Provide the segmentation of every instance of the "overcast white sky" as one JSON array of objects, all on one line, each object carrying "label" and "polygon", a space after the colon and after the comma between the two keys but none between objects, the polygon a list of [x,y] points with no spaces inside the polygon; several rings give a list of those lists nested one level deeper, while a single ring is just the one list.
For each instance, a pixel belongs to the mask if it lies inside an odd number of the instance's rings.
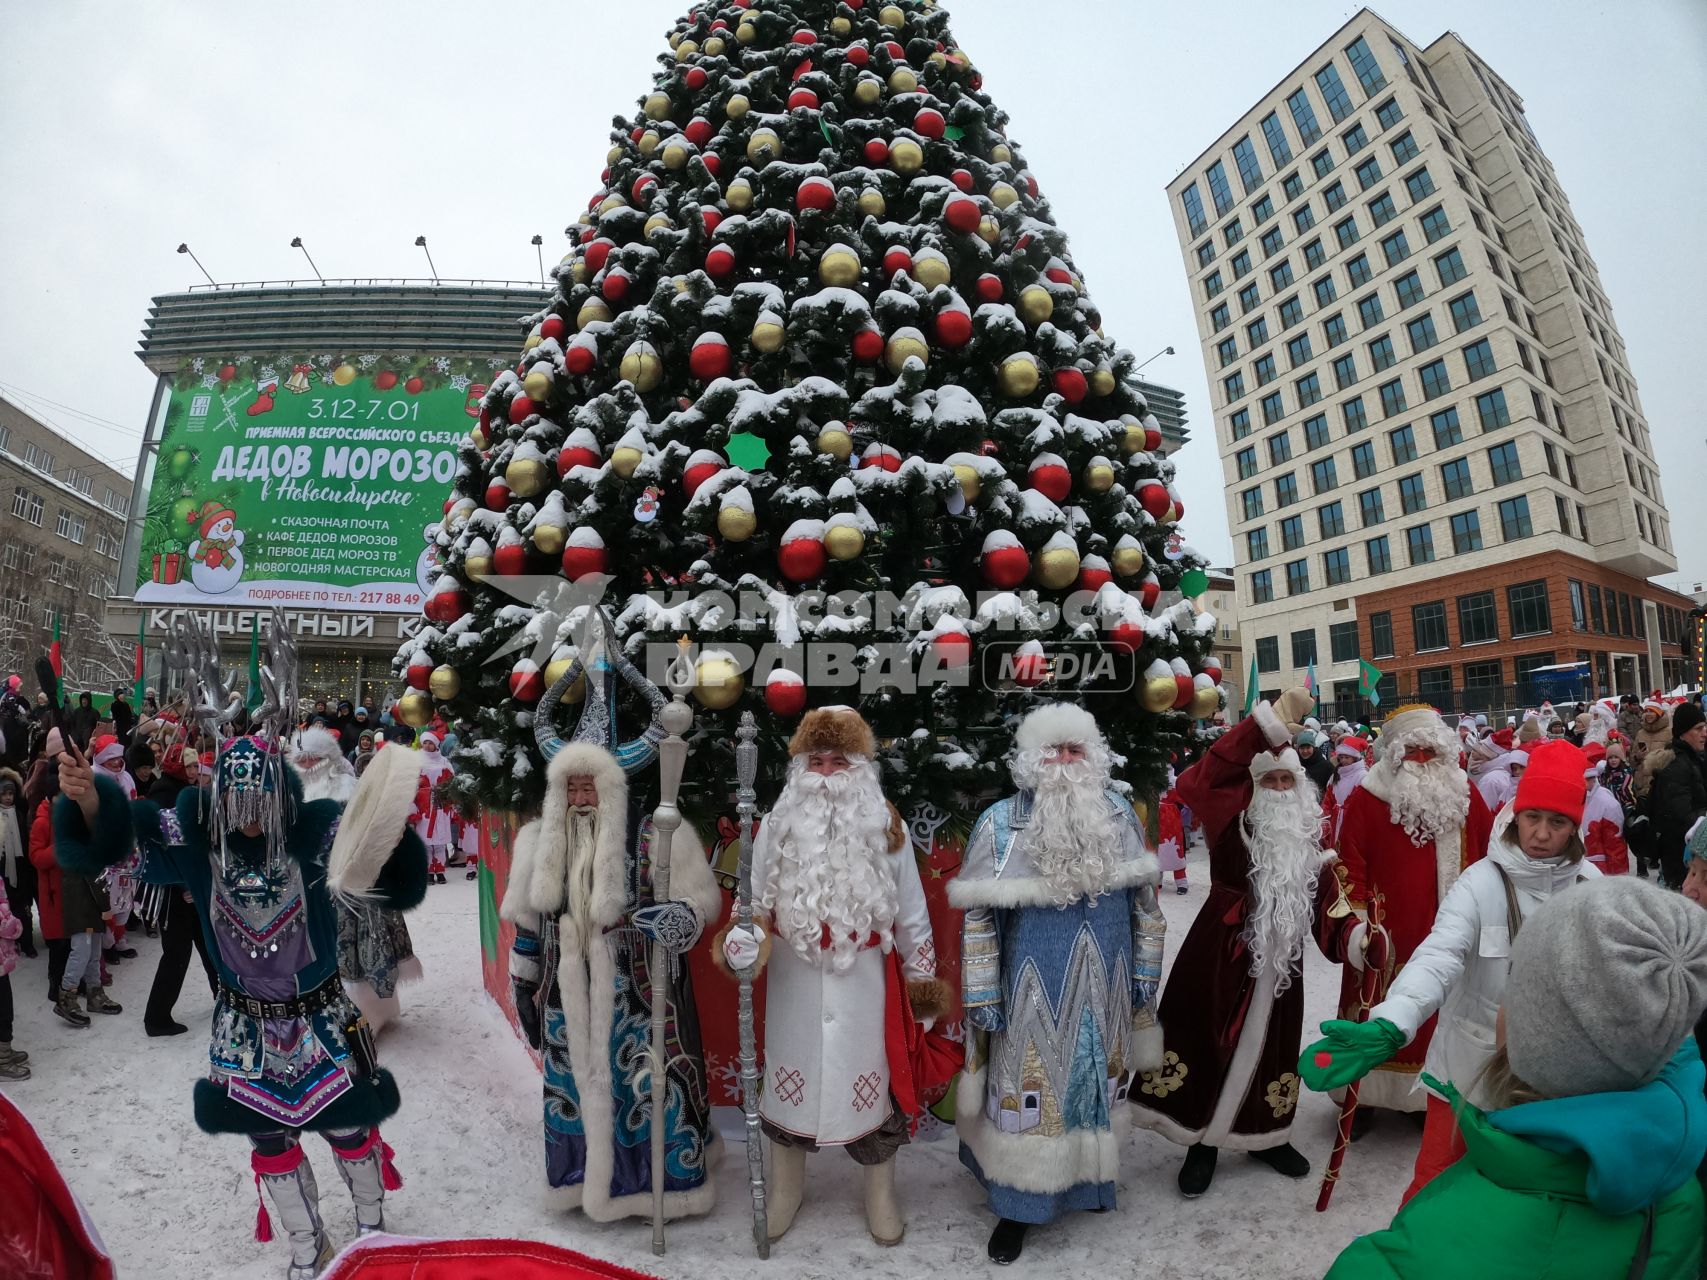
[{"label": "overcast white sky", "polygon": [[[602,170],[611,115],[634,110],[682,0],[265,4],[0,0],[0,389],[131,473],[153,387],[133,351],[151,298],[202,280],[176,244],[186,240],[218,281],[295,278],[310,274],[289,240],[300,234],[326,276],[424,276],[426,264],[413,239],[425,233],[442,277],[535,278],[534,233],[544,234],[549,264]],[[1185,390],[1194,438],[1179,461],[1191,541],[1221,564],[1230,559],[1221,476],[1190,298],[1163,185],[1357,8],[1324,0],[1224,0],[1212,6],[1105,0],[960,0],[952,22],[1050,198],[1111,335],[1143,357],[1173,345],[1145,374]],[[1518,90],[1588,239],[1623,333],[1660,458],[1684,587],[1707,574],[1707,505],[1693,496],[1704,470],[1700,293],[1707,280],[1707,180],[1699,129],[1707,114],[1707,5],[1698,0],[1436,0],[1388,0],[1379,11],[1422,45],[1454,29]]]}]

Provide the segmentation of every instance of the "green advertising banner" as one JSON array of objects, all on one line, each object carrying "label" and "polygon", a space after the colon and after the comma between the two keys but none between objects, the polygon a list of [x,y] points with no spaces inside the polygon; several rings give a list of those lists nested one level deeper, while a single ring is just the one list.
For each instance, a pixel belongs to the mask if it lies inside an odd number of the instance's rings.
[{"label": "green advertising banner", "polygon": [[347,608],[370,612],[418,612],[434,552],[432,539],[457,466],[457,452],[478,415],[479,400],[505,359],[349,354],[191,360],[174,380],[147,504],[135,597],[139,602],[193,605]]}]

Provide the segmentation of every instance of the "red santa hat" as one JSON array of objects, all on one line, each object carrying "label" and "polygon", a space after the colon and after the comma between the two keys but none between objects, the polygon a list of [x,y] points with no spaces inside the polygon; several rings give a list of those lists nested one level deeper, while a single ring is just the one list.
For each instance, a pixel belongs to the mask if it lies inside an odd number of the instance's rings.
[{"label": "red santa hat", "polygon": [[107,734],[96,738],[91,744],[90,761],[97,766],[105,766],[115,759],[122,764],[125,758],[124,748],[115,735]]},{"label": "red santa hat", "polygon": [[1491,735],[1492,741],[1504,751],[1509,751],[1513,749],[1514,735],[1512,728],[1508,727],[1500,730]]},{"label": "red santa hat", "polygon": [[199,510],[189,514],[187,522],[199,525],[199,535],[204,538],[208,536],[213,526],[226,518],[235,521],[235,513],[221,503],[209,500]]},{"label": "red santa hat", "polygon": [[1586,792],[1585,774],[1588,769],[1588,762],[1582,750],[1562,739],[1539,743],[1530,754],[1528,766],[1518,784],[1512,804],[1513,811],[1538,810],[1560,813],[1575,823],[1581,822]]},{"label": "red santa hat", "polygon": [[1599,743],[1587,743],[1581,749],[1591,769],[1599,765],[1605,760],[1607,752],[1605,746]]},{"label": "red santa hat", "polygon": [[440,744],[440,738],[429,729],[421,734],[419,740],[419,745],[424,749],[429,747],[436,749]]},{"label": "red santa hat", "polygon": [[1335,756],[1350,759],[1362,758],[1369,745],[1364,738],[1354,735],[1349,735],[1341,739],[1334,751]]}]

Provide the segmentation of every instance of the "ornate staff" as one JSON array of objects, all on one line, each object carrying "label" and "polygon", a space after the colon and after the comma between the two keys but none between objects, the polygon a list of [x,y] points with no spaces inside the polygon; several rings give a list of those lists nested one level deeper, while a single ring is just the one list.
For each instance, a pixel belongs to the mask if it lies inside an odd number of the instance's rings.
[{"label": "ornate staff", "polygon": [[[1370,1010],[1384,999],[1392,977],[1392,958],[1389,936],[1382,927],[1384,897],[1377,892],[1371,897],[1367,917],[1367,944],[1359,986],[1357,1022],[1367,1021]],[[1358,1104],[1360,1080],[1347,1085],[1338,1120],[1337,1139],[1322,1180],[1315,1211],[1323,1212],[1327,1209],[1351,1139],[1351,1131]]]},{"label": "ornate staff", "polygon": [[[753,992],[754,967],[750,965],[739,971],[739,1058],[742,1104],[745,1119],[747,1158],[753,1214],[753,1236],[759,1258],[768,1260],[769,1246],[758,1096],[759,1073],[757,1063]],[[755,781],[758,755],[756,724],[752,712],[745,711],[736,734],[737,806],[740,847],[738,870],[737,925],[749,934],[753,932],[752,821],[756,806]]]},{"label": "ornate staff", "polygon": [[[651,852],[652,901],[659,904],[668,900],[672,839],[683,818],[676,804],[687,748],[684,736],[692,727],[695,713],[685,697],[694,684],[695,675],[685,636],[666,675],[674,699],[659,711],[657,720],[667,735],[658,746],[660,770],[660,800],[653,813],[654,831]],[[663,939],[653,941],[650,960],[651,995],[651,1181],[653,1197],[653,1252],[661,1257],[665,1252],[664,1211],[666,1143],[665,1124],[667,1105],[667,1016],[670,993],[670,953]]]}]

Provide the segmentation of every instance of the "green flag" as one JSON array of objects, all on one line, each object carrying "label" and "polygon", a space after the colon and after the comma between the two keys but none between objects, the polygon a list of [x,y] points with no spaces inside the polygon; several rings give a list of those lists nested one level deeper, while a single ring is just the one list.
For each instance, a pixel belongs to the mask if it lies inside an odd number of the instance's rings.
[{"label": "green flag", "polygon": [[1359,659],[1359,694],[1370,701],[1372,705],[1379,707],[1380,701],[1378,686],[1385,674],[1366,660]]},{"label": "green flag", "polygon": [[255,712],[263,703],[263,695],[261,687],[258,634],[258,615],[251,613],[251,643],[248,679],[248,687],[245,702],[246,709],[251,713]]},{"label": "green flag", "polygon": [[1258,671],[1256,659],[1253,655],[1250,665],[1244,709],[1245,716],[1251,715],[1258,700]]}]

